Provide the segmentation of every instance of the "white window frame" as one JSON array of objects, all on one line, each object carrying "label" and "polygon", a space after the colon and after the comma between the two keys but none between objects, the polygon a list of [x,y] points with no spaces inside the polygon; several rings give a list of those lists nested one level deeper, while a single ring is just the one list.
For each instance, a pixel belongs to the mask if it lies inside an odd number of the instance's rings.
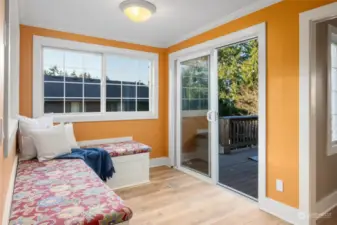
[{"label": "white window frame", "polygon": [[327,54],[327,72],[328,70],[327,77],[327,155],[330,156],[334,154],[337,154],[337,141],[332,141],[332,136],[331,138],[332,132],[332,127],[331,123],[332,119],[331,112],[331,91],[332,87],[331,80],[332,66],[331,59],[332,61],[331,54],[331,44],[333,43],[337,45],[337,28],[329,24],[328,27]]},{"label": "white window frame", "polygon": [[6,1],[4,32],[5,41],[4,45],[5,49],[4,74],[4,118],[3,122],[4,134],[4,156],[7,157],[8,153],[12,150],[15,142],[16,134],[18,126],[18,118],[17,116],[19,112],[19,77],[20,43],[19,11],[18,2],[17,0]]},{"label": "white window frame", "polygon": [[[158,61],[159,57],[157,53],[152,53],[126,49],[100,45],[79,42],[59,39],[39,36],[34,36],[33,39],[33,117],[39,117],[44,115],[44,81],[42,60],[43,52],[43,48],[47,47],[88,52],[106,54],[118,55],[135,58],[151,60],[152,64],[152,73],[150,79],[150,87],[149,100],[151,101],[149,111],[143,112],[105,112],[105,107],[100,107],[103,112],[87,113],[54,113],[54,122],[77,122],[100,121],[132,120],[158,119],[159,80],[158,67]],[[106,91],[105,82],[101,82],[101,97],[104,103],[106,98],[105,95]],[[102,77],[105,81],[106,71],[104,59],[103,60],[103,75]]]}]

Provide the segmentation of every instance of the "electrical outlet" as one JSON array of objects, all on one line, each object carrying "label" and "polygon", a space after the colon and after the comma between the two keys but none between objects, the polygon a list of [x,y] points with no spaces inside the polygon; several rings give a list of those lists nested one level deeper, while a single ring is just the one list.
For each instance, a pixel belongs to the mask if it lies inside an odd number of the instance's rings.
[{"label": "electrical outlet", "polygon": [[278,179],[276,181],[276,190],[280,192],[283,192],[283,181]]}]

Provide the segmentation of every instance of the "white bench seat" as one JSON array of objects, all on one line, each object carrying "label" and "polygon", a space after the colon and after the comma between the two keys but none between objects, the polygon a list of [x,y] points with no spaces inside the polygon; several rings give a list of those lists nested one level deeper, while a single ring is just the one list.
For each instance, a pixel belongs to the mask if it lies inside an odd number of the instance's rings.
[{"label": "white bench seat", "polygon": [[86,145],[81,145],[81,147],[86,148],[93,147],[97,148],[101,148],[107,151],[111,155],[112,159],[116,173],[112,176],[114,177],[110,179],[105,183],[112,189],[118,189],[143,184],[149,182],[149,173],[150,163],[149,154],[151,150],[151,147],[141,143],[131,140],[127,140],[127,141],[108,143],[104,141],[99,145],[96,140],[94,144],[89,144],[90,142]]}]

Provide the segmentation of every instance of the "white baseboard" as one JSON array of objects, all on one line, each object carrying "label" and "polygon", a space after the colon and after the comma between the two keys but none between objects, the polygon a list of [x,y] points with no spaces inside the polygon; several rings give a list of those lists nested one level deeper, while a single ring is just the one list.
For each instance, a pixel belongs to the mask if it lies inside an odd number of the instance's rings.
[{"label": "white baseboard", "polygon": [[158,158],[154,158],[150,160],[150,165],[151,169],[153,167],[166,166],[170,166],[170,162],[168,157],[162,157]]},{"label": "white baseboard", "polygon": [[101,139],[92,140],[80,141],[76,143],[80,146],[96,145],[99,144],[107,144],[120,142],[129,141],[133,140],[133,137],[117,137],[119,138],[115,138]]},{"label": "white baseboard", "polygon": [[15,156],[14,162],[12,168],[11,174],[9,182],[9,186],[7,191],[6,198],[4,206],[3,216],[2,220],[2,224],[7,224],[9,223],[10,213],[11,206],[13,193],[15,180],[17,168],[18,162],[18,156]]},{"label": "white baseboard", "polygon": [[317,217],[321,217],[323,216],[337,206],[337,191],[336,191],[325,197],[316,203],[316,211]]},{"label": "white baseboard", "polygon": [[260,209],[281,219],[289,223],[297,225],[301,225],[303,224],[303,220],[301,220],[301,216],[299,213],[299,209],[286,205],[269,198],[266,198],[262,200],[259,200],[259,205]]}]

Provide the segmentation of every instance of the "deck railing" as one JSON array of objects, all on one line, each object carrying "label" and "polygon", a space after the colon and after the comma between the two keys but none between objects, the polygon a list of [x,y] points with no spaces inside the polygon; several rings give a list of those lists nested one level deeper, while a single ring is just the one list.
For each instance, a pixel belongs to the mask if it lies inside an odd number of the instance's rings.
[{"label": "deck railing", "polygon": [[231,116],[227,117],[223,117],[219,118],[219,132],[220,138],[219,136],[221,146],[220,153],[230,153],[230,151],[235,149],[242,148],[255,145],[255,147],[258,143],[258,116]]}]

